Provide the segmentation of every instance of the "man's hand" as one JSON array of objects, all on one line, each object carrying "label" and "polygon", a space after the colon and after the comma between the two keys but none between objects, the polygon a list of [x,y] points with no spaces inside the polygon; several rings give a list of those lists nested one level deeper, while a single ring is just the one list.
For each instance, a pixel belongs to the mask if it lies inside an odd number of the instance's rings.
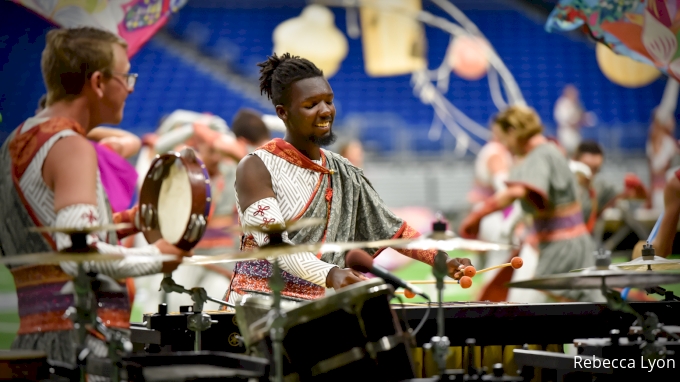
[{"label": "man's hand", "polygon": [[459,229],[461,237],[468,239],[476,239],[478,235],[480,226],[481,218],[478,213],[473,213],[468,216],[462,221]]},{"label": "man's hand", "polygon": [[163,262],[161,273],[169,273],[175,270],[183,261],[183,257],[189,257],[193,256],[193,251],[184,251],[167,242],[165,239],[160,239],[153,244],[158,248],[162,255],[176,255],[176,258],[173,260],[168,260]]},{"label": "man's hand", "polygon": [[624,196],[628,199],[647,199],[647,190],[638,176],[631,173],[627,173],[624,179],[625,188],[624,192]]},{"label": "man's hand", "polygon": [[458,281],[464,274],[463,270],[468,266],[472,266],[471,261],[467,258],[448,258],[447,263],[448,272],[449,276]]},{"label": "man's hand", "polygon": [[340,289],[349,285],[363,281],[368,280],[363,274],[357,271],[353,270],[349,268],[341,269],[336,267],[331,269],[327,275],[326,284],[328,288]]}]

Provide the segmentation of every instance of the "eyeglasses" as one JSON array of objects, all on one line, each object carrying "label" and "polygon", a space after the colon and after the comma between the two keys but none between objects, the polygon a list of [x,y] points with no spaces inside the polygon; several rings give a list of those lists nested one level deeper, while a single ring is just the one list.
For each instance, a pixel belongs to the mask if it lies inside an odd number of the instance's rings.
[{"label": "eyeglasses", "polygon": [[134,89],[135,84],[138,77],[138,74],[134,73],[128,73],[112,72],[112,74],[117,75],[124,76],[125,78],[125,82],[126,86],[130,89]]}]

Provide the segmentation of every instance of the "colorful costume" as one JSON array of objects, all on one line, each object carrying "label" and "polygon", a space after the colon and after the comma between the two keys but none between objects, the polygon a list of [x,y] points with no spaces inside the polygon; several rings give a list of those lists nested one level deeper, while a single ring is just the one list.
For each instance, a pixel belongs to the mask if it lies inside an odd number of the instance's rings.
[{"label": "colorful costume", "polygon": [[[50,149],[59,139],[85,133],[77,122],[64,118],[30,118],[14,131],[0,149],[0,217],[0,240],[4,256],[20,256],[27,253],[61,250],[71,247],[70,237],[61,233],[50,235],[30,232],[29,228],[38,226],[83,227],[131,221],[135,212],[124,212],[113,216],[98,171],[96,182],[97,205],[80,204],[71,205],[54,212],[54,194],[42,180],[42,167]],[[77,275],[77,264],[70,262],[57,265],[29,265],[11,268],[17,290],[20,327],[12,347],[16,349],[34,349],[46,352],[50,359],[75,364],[76,350],[76,336],[72,321],[64,317],[65,310],[73,304],[73,295],[56,293]],[[162,265],[157,248],[153,246],[132,249],[116,246],[118,234],[101,232],[88,236],[88,244],[96,248],[100,253],[129,255],[124,260],[84,263],[85,270],[105,275],[117,280],[160,272]],[[127,292],[96,292],[99,303],[98,314],[106,326],[125,333],[129,327],[130,307]],[[88,346],[92,351],[92,357],[106,357],[108,347],[94,334],[88,338]],[[148,256],[145,262],[139,262],[140,256]]]},{"label": "colorful costume", "polygon": [[[570,169],[567,160],[553,143],[544,143],[530,151],[523,160],[512,169],[508,185],[519,184],[527,188],[529,195],[521,200],[522,209],[533,217],[533,226],[540,253],[535,273],[535,277],[568,272],[575,269],[593,266],[595,245],[584,223],[583,214],[578,198],[576,179]],[[580,291],[553,291],[555,295],[582,301],[599,301],[603,299],[600,292]]]},{"label": "colorful costume", "polygon": [[[330,242],[347,242],[416,237],[421,235],[387,209],[361,170],[339,155],[326,150],[321,150],[321,159],[313,162],[288,143],[280,139],[274,139],[251,154],[259,157],[269,171],[275,198],[266,198],[247,206],[238,205],[241,223],[245,225],[265,225],[303,218],[320,218],[327,222],[324,226],[309,227],[283,236],[284,241],[294,244]],[[286,284],[282,294],[286,296],[307,299],[316,299],[324,296],[328,272],[335,267],[345,267],[345,252],[331,252],[320,254],[304,253],[279,257]],[[247,293],[243,290],[269,291],[267,283],[272,271],[272,264],[266,260],[238,262],[234,270],[234,278],[224,298],[231,302],[236,302],[239,296]],[[241,249],[245,251],[252,250],[267,243],[269,239],[266,234],[252,233],[242,236]],[[399,250],[402,254],[432,265],[436,251]],[[365,249],[375,257],[382,251],[374,249]]]}]

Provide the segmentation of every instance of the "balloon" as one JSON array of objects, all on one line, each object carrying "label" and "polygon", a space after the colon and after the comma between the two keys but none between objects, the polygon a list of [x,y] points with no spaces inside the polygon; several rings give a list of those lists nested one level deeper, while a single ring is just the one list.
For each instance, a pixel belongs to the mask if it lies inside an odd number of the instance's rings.
[{"label": "balloon", "polygon": [[346,39],[340,30],[335,26],[333,13],[328,8],[313,3],[304,8],[300,16],[285,21],[277,26],[273,33],[274,51],[278,56],[287,53],[304,58],[312,62],[323,71],[325,77],[330,78],[338,71],[341,63],[347,55],[349,47]]},{"label": "balloon", "polygon": [[471,36],[460,36],[455,39],[449,48],[448,55],[448,62],[455,74],[460,77],[469,80],[477,80],[485,76],[488,69],[489,62],[487,53],[488,45],[485,41],[479,38]]},{"label": "balloon", "polygon": [[596,50],[596,58],[601,71],[610,81],[624,87],[631,88],[637,88],[645,86],[655,81],[661,74],[659,70],[652,66],[640,62],[626,56],[619,55],[615,53],[608,47],[601,43],[597,43]]}]

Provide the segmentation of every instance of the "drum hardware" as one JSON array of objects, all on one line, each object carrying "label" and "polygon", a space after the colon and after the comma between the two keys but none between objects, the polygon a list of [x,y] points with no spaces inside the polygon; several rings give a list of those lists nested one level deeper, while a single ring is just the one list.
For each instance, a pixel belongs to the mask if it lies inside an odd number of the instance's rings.
[{"label": "drum hardware", "polygon": [[214,302],[224,306],[234,308],[234,305],[225,301],[219,300],[208,296],[205,288],[193,288],[189,291],[174,281],[171,274],[166,274],[162,281],[160,290],[163,290],[166,294],[171,292],[189,294],[193,301],[193,313],[187,316],[187,328],[195,333],[194,347],[194,351],[198,352],[202,350],[201,345],[201,332],[210,328],[213,323],[217,323],[217,321],[212,320],[209,314],[203,312],[204,304],[208,301]]},{"label": "drum hardware", "polygon": [[[611,270],[611,252],[601,248],[595,255],[595,270],[588,270],[578,273],[572,273],[557,275],[539,280],[530,280],[523,282],[507,284],[511,287],[518,284],[525,285],[530,285],[532,281],[538,281],[533,284],[536,289],[594,289],[594,277],[586,278],[587,282],[578,282],[581,273],[587,274],[592,271],[593,276],[601,278],[600,290],[607,300],[607,304],[610,309],[631,314],[635,317],[642,327],[642,333],[647,342],[645,350],[642,355],[645,359],[663,353],[663,350],[654,344],[656,337],[657,330],[663,330],[663,326],[659,324],[657,316],[652,313],[648,313],[644,316],[631,307],[622,297],[619,292],[609,288],[614,287],[649,286],[649,280],[634,276],[635,274],[649,277],[653,279],[658,277],[671,282],[680,282],[680,280],[675,280],[671,277],[664,277],[675,275],[655,272],[651,273],[630,272]],[[607,278],[612,275],[616,281],[608,285]],[[565,282],[556,280],[570,280]]]}]

